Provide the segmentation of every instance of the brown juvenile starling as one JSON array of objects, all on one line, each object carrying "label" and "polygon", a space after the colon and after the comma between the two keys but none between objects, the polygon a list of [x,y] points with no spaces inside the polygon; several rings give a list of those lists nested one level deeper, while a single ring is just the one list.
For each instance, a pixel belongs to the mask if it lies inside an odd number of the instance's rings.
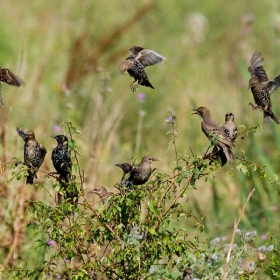
[{"label": "brown juvenile starling", "polygon": [[227,112],[225,116],[225,123],[223,127],[222,128],[228,137],[233,143],[237,137],[237,135],[238,131],[236,126],[234,122],[234,114],[231,112]]},{"label": "brown juvenile starling", "polygon": [[266,73],[262,66],[263,64],[263,59],[260,52],[255,52],[252,57],[250,61],[250,66],[247,68],[251,75],[251,79],[249,81],[249,89],[250,87],[253,94],[254,100],[256,104],[255,105],[251,103],[252,109],[261,109],[264,113],[264,123],[268,125],[271,123],[271,117],[279,125],[279,121],[273,112],[271,103],[270,96],[280,85],[280,75],[279,75],[272,79],[268,80]]},{"label": "brown juvenile starling", "polygon": [[234,155],[231,150],[231,148],[235,146],[234,145],[230,139],[228,137],[219,124],[214,120],[211,117],[209,109],[208,109],[204,107],[200,107],[197,109],[192,109],[196,112],[192,114],[197,114],[201,116],[202,118],[201,124],[201,128],[204,133],[209,140],[210,141],[212,141],[214,137],[215,138],[216,138],[218,150],[222,149],[227,159],[227,161],[232,161],[235,159]]},{"label": "brown juvenile starling", "polygon": [[109,197],[113,195],[113,193],[112,192],[108,192],[108,190],[103,186],[99,186],[88,192],[89,193],[94,193],[98,195],[102,200],[103,205],[106,204],[107,201]]},{"label": "brown juvenile starling", "polygon": [[33,184],[34,178],[38,178],[36,174],[41,165],[42,164],[45,157],[47,151],[46,150],[43,145],[39,144],[36,140],[35,137],[34,132],[29,130],[25,133],[18,128],[17,129],[18,135],[21,136],[25,142],[24,149],[24,162],[29,168],[26,183],[29,184]]},{"label": "brown juvenile starling", "polygon": [[[130,76],[134,78],[134,80],[130,85],[131,91],[135,92],[137,87],[141,85],[148,87],[154,88],[151,83],[150,83],[147,75],[144,69],[145,67],[150,66],[163,61],[164,57],[161,55],[151,50],[137,46],[132,46],[129,51],[129,55],[124,62],[121,63],[120,68],[120,73],[123,74],[123,72],[127,71],[128,72]],[[133,83],[137,81],[138,81],[138,85],[133,85]]]},{"label": "brown juvenile starling", "polygon": [[128,163],[123,163],[121,164],[114,164],[117,166],[121,168],[122,168],[123,172],[123,176],[122,176],[120,185],[123,187],[127,187],[128,185],[128,181],[129,183],[128,179],[129,179],[132,168],[132,166]]},{"label": "brown juvenile starling", "polygon": [[0,103],[3,107],[4,106],[2,98],[1,90],[2,88],[1,83],[6,83],[9,85],[17,86],[18,87],[24,84],[22,80],[14,74],[8,69],[6,68],[1,68],[0,66]]},{"label": "brown juvenile starling", "polygon": [[144,156],[146,157],[143,157],[140,164],[132,169],[131,173],[128,179],[129,182],[128,187],[130,187],[134,185],[141,185],[146,183],[150,177],[152,169],[151,168],[150,164],[154,161],[158,161],[158,159],[148,156]]},{"label": "brown juvenile starling", "polygon": [[[74,198],[78,197],[78,193],[77,191],[69,190],[69,188],[73,186],[71,186],[66,185],[70,182],[71,176],[71,172],[72,164],[70,154],[68,150],[68,138],[64,135],[58,135],[56,136],[50,136],[53,138],[57,140],[57,147],[53,150],[51,158],[52,158],[53,164],[58,174],[61,181],[61,185],[62,187],[66,192],[65,199],[69,199],[70,197],[70,203],[74,204]],[[60,205],[62,201],[62,196],[58,193],[58,201]]]}]

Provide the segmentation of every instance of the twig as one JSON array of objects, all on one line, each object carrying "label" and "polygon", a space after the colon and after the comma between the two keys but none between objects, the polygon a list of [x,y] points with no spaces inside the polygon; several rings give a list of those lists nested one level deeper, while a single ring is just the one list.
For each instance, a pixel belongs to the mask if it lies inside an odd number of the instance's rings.
[{"label": "twig", "polygon": [[237,223],[235,219],[234,227],[230,244],[227,255],[226,262],[223,273],[223,277],[222,280],[226,280],[228,264],[230,259],[232,249],[235,236],[236,232],[236,231],[241,220],[244,214],[245,210],[246,207],[251,197],[255,190],[255,187],[249,194],[244,205],[237,221]]}]

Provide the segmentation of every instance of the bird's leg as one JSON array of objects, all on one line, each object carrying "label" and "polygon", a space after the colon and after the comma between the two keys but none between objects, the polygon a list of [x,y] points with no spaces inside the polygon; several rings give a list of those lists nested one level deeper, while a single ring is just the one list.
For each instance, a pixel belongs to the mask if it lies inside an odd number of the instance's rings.
[{"label": "bird's leg", "polygon": [[252,110],[261,109],[259,110],[264,111],[264,108],[260,106],[255,104],[254,106],[254,104],[250,102],[250,103],[248,104],[252,106]]},{"label": "bird's leg", "polygon": [[135,89],[135,85],[133,85],[135,81],[136,82],[138,80],[134,80],[130,85],[130,88],[134,93],[135,91],[137,87],[137,85]]},{"label": "bird's leg", "polygon": [[139,81],[137,85],[131,85],[131,87],[133,87],[132,91],[135,92],[138,87],[142,84],[142,81],[140,81],[140,83]]}]

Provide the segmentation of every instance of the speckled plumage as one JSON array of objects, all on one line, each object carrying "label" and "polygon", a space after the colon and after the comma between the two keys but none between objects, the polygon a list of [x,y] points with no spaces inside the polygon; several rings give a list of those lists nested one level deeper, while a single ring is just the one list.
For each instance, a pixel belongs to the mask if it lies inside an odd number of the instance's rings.
[{"label": "speckled plumage", "polygon": [[14,74],[8,69],[6,68],[1,68],[0,66],[0,105],[4,105],[3,103],[1,91],[2,91],[2,88],[1,83],[6,83],[9,85],[17,86],[18,87],[24,84],[22,80]]},{"label": "speckled plumage", "polygon": [[230,140],[233,142],[235,141],[237,137],[237,133],[238,131],[236,126],[234,122],[234,114],[231,112],[227,112],[225,116],[225,123],[223,127],[222,128]]},{"label": "speckled plumage", "polygon": [[[72,163],[70,155],[68,148],[68,142],[67,144],[68,138],[64,135],[58,135],[56,136],[52,136],[53,138],[57,140],[57,147],[53,150],[51,158],[52,158],[53,164],[61,180],[61,185],[66,191],[65,199],[71,198],[72,199],[76,197],[78,195],[76,191],[70,191],[69,192],[67,182],[68,184],[71,178],[71,173]],[[62,198],[60,194],[58,196],[59,205],[62,201]]]},{"label": "speckled plumage", "polygon": [[[133,92],[136,91],[136,88],[141,85],[155,89],[154,88],[153,86],[150,82],[146,73],[144,69],[145,67],[150,66],[163,61],[164,57],[157,53],[151,50],[144,48],[136,46],[134,46],[130,48],[129,52],[129,56],[120,66],[120,72],[121,74],[126,71],[128,72],[130,76],[134,78],[134,80],[131,84],[130,87]],[[138,81],[138,85],[133,85],[133,83],[137,81]]]},{"label": "speckled plumage", "polygon": [[268,80],[266,73],[262,66],[263,64],[263,59],[260,52],[255,52],[252,57],[250,61],[250,66],[247,68],[251,75],[249,82],[249,87],[253,95],[256,105],[250,103],[253,109],[261,109],[264,114],[264,123],[268,125],[271,123],[271,118],[276,122],[274,123],[280,124],[278,119],[273,112],[271,103],[270,96],[280,85],[280,75],[279,75],[272,79]]},{"label": "speckled plumage", "polygon": [[227,159],[227,161],[232,161],[235,159],[234,155],[231,150],[231,148],[235,146],[232,142],[221,127],[216,121],[212,119],[209,109],[208,109],[204,107],[200,107],[197,109],[192,109],[196,112],[193,114],[197,114],[200,115],[202,119],[201,124],[201,128],[204,133],[209,140],[210,141],[212,141],[215,136],[217,142],[216,147],[217,145],[218,150],[222,149]]},{"label": "speckled plumage", "polygon": [[29,130],[25,133],[18,128],[17,129],[18,135],[21,136],[25,142],[24,149],[24,162],[27,166],[32,167],[34,167],[28,170],[28,174],[26,182],[28,184],[33,184],[34,182],[34,177],[37,178],[36,174],[38,169],[39,169],[42,164],[46,154],[46,150],[43,145],[42,145],[36,141],[35,137],[34,132]]}]

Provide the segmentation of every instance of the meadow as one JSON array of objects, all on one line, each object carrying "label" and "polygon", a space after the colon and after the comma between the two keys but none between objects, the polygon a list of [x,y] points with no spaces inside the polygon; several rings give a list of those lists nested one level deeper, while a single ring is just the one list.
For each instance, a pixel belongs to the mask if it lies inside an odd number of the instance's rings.
[{"label": "meadow", "polygon": [[[0,226],[0,270],[19,265],[33,267],[39,264],[34,242],[35,236],[31,229],[26,227],[30,219],[27,200],[42,201],[48,205],[54,204],[50,196],[55,194],[52,181],[45,179],[45,173],[39,173],[38,182],[44,186],[26,186],[24,178],[10,180],[13,172],[5,163],[18,159],[23,160],[23,140],[17,135],[16,128],[35,131],[36,139],[46,147],[47,154],[41,169],[45,172],[55,172],[51,160],[51,152],[57,143],[49,136],[68,132],[66,122],[70,122],[81,134],[75,136],[76,144],[79,148],[79,164],[85,175],[83,187],[85,194],[96,186],[102,185],[115,192],[114,184],[119,183],[122,174],[116,163],[139,161],[144,156],[149,155],[160,159],[151,166],[161,173],[172,174],[177,163],[173,146],[168,144],[173,140],[172,134],[166,134],[174,127],[166,120],[170,113],[176,117],[174,124],[176,145],[179,153],[195,157],[203,157],[210,143],[201,131],[199,116],[192,115],[192,109],[201,106],[209,108],[215,120],[223,125],[225,113],[231,110],[235,116],[235,122],[241,132],[260,124],[261,129],[251,130],[245,138],[238,137],[234,151],[236,157],[246,155],[246,160],[258,167],[256,172],[252,166],[246,167],[233,163],[218,169],[213,177],[196,181],[196,186],[189,191],[187,201],[182,201],[182,208],[200,218],[203,225],[203,232],[199,232],[193,220],[186,219],[184,224],[174,222],[173,227],[185,229],[191,239],[198,235],[207,242],[218,237],[229,243],[235,221],[240,215],[248,194],[255,188],[238,227],[245,232],[256,231],[255,247],[267,244],[279,245],[279,205],[280,127],[274,123],[264,128],[262,112],[251,110],[248,102],[253,102],[253,96],[247,88],[250,75],[247,69],[251,55],[257,50],[261,52],[268,77],[272,78],[280,73],[279,51],[280,47],[280,2],[273,0],[257,1],[176,1],[98,1],[23,1],[7,1],[1,2],[0,33],[0,66],[9,68],[24,80],[25,86],[16,88],[1,84],[4,106],[1,110],[0,133],[0,161],[2,165],[0,172],[0,215],[2,222]],[[145,69],[155,89],[140,87],[133,94],[128,86],[134,80],[127,74],[120,76],[119,65],[128,55],[128,50],[133,45],[147,47],[167,57],[164,62]],[[271,96],[274,113],[280,118],[280,89]],[[94,195],[86,195],[88,201],[93,204],[99,199]],[[17,244],[14,237],[17,233]]]}]

